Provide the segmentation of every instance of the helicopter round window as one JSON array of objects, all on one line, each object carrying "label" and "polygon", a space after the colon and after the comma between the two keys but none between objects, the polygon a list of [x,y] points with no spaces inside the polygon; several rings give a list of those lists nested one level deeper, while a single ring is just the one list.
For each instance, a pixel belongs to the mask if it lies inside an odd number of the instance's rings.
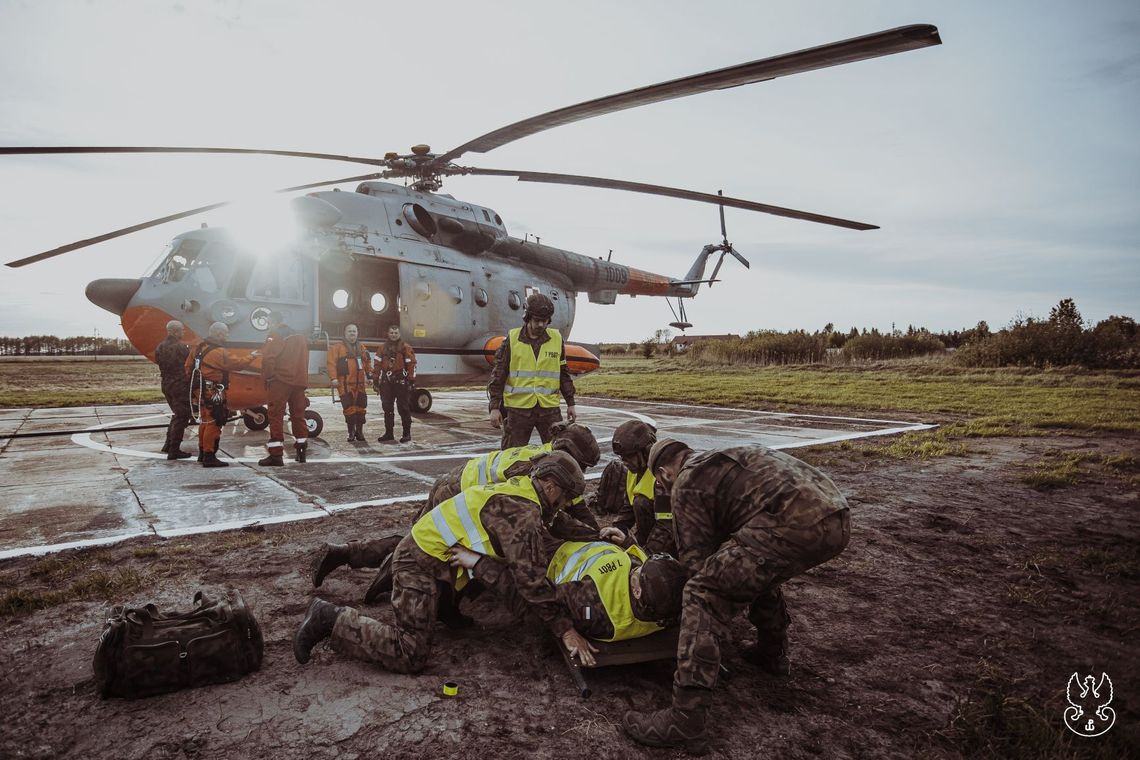
[{"label": "helicopter round window", "polygon": [[485,307],[488,303],[488,294],[486,290],[482,288],[479,288],[475,290],[474,299],[476,304],[481,307]]},{"label": "helicopter round window", "polygon": [[350,301],[350,296],[347,290],[343,289],[338,289],[332,293],[332,300],[333,306],[337,309],[346,309]]},{"label": "helicopter round window", "polygon": [[516,291],[511,291],[508,298],[508,305],[512,310],[516,310],[520,309],[522,304],[520,294]]},{"label": "helicopter round window", "polygon": [[384,293],[378,292],[372,294],[369,302],[371,310],[378,314],[384,312],[387,307],[387,298]]}]

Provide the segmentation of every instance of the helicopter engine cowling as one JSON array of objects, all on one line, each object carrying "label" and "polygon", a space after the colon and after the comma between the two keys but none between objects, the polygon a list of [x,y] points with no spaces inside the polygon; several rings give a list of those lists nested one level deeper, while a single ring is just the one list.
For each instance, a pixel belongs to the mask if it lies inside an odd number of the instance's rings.
[{"label": "helicopter engine cowling", "polygon": [[433,215],[435,219],[438,229],[439,242],[458,249],[472,255],[487,251],[495,245],[499,238],[503,237],[495,228],[473,222],[440,215]]}]

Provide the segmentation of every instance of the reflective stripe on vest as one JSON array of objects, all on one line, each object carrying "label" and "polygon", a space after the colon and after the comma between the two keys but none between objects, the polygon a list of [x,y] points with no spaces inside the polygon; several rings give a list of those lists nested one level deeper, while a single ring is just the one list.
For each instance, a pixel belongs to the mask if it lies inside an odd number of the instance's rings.
[{"label": "reflective stripe on vest", "polygon": [[636,495],[641,495],[652,501],[654,500],[654,494],[655,478],[651,471],[647,468],[639,480],[633,471],[627,471],[626,484],[626,491],[628,502],[632,507]]},{"label": "reflective stripe on vest", "polygon": [[673,516],[672,512],[655,512],[654,515],[656,520],[672,520]]},{"label": "reflective stripe on vest", "polygon": [[559,396],[561,371],[562,337],[556,329],[547,328],[547,339],[539,348],[539,354],[537,358],[531,345],[520,341],[521,328],[513,328],[508,335],[510,350],[510,364],[503,392],[503,405],[508,408],[530,408],[536,405],[545,408],[555,408],[559,406]]},{"label": "reflective stripe on vest", "polygon": [[458,544],[477,552],[491,556],[498,556],[487,532],[480,521],[480,514],[483,508],[492,497],[503,494],[524,498],[539,505],[539,498],[529,478],[517,477],[496,485],[467,489],[456,496],[443,502],[417,520],[412,529],[412,536],[418,547],[428,555],[445,562],[449,559],[448,549]]},{"label": "reflective stripe on vest", "polygon": [[561,545],[548,566],[547,577],[557,584],[579,581],[586,575],[594,582],[607,615],[614,629],[614,635],[606,641],[626,640],[645,636],[663,629],[655,622],[642,621],[634,616],[630,594],[629,579],[632,568],[631,556],[645,562],[647,557],[636,544],[625,550],[607,542],[566,542]]},{"label": "reflective stripe on vest", "polygon": [[551,442],[546,444],[530,445],[494,451],[467,461],[461,476],[460,487],[462,491],[473,486],[493,484],[507,480],[505,473],[511,466],[520,461],[528,461],[541,453],[550,452],[553,448]]}]

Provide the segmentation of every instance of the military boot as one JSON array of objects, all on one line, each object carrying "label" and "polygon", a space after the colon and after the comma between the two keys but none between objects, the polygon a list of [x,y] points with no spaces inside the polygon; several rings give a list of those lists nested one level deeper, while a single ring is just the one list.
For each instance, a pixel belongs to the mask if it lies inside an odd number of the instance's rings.
[{"label": "military boot", "polygon": [[201,462],[203,467],[211,468],[222,467],[228,467],[229,463],[217,459],[215,452],[206,452],[208,453],[203,453]]},{"label": "military boot", "polygon": [[390,593],[392,589],[392,562],[393,554],[389,554],[383,561],[380,566],[377,574],[371,583],[364,596],[365,603],[375,603],[383,594]]},{"label": "military boot", "polygon": [[682,687],[674,685],[672,706],[653,712],[628,711],[622,717],[622,727],[628,736],[639,743],[654,747],[681,748],[692,755],[703,755],[708,750],[707,713],[712,691],[698,687]]},{"label": "military boot", "polygon": [[315,556],[312,563],[312,583],[314,587],[320,587],[325,577],[334,569],[349,564],[349,545],[326,543],[322,549]]},{"label": "military boot", "polygon": [[383,436],[377,439],[380,443],[393,442],[395,441],[393,433],[393,424],[386,424],[385,432]]},{"label": "military boot", "polygon": [[295,460],[299,463],[306,463],[307,443],[295,444],[295,453],[296,451]]},{"label": "military boot", "polygon": [[268,448],[268,456],[258,461],[258,466],[272,466],[279,467],[284,466],[283,453],[283,447],[275,445]]},{"label": "military boot", "polygon": [[346,441],[351,443],[357,440],[356,428],[354,418],[350,418],[346,420],[347,426],[347,436]]},{"label": "military boot", "polygon": [[355,437],[358,442],[367,442],[363,431],[364,419],[362,415],[357,417],[357,421],[355,425]]},{"label": "military boot", "polygon": [[179,449],[172,452],[167,452],[167,460],[178,460],[188,458],[193,456],[193,454]]},{"label": "military boot", "polygon": [[337,618],[342,609],[319,598],[314,598],[307,611],[304,619],[294,635],[293,644],[293,650],[296,660],[303,665],[310,660],[312,650],[318,643],[331,635]]}]

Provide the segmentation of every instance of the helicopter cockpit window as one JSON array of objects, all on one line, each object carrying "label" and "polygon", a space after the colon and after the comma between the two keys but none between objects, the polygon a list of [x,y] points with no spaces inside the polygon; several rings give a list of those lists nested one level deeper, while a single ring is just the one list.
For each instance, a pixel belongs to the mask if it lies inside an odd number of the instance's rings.
[{"label": "helicopter cockpit window", "polygon": [[252,300],[270,300],[299,302],[303,300],[303,268],[301,258],[293,255],[284,254],[258,259],[250,276],[248,294]]},{"label": "helicopter cockpit window", "polygon": [[204,240],[192,239],[183,239],[176,242],[173,249],[155,271],[154,275],[163,282],[168,283],[180,282],[186,275],[197,261],[199,255],[206,244]]},{"label": "helicopter cockpit window", "polygon": [[334,307],[339,310],[346,309],[349,305],[351,299],[348,291],[344,289],[338,289],[332,293],[332,302]]},{"label": "helicopter cockpit window", "polygon": [[487,291],[481,287],[475,290],[474,298],[475,302],[478,306],[483,307],[487,305],[489,300]]},{"label": "helicopter cockpit window", "polygon": [[513,310],[517,310],[521,308],[522,302],[520,295],[517,291],[511,291],[508,298],[508,305]]},{"label": "helicopter cockpit window", "polygon": [[373,312],[378,314],[383,313],[386,309],[388,300],[384,293],[380,292],[374,292],[369,301],[370,308]]}]

